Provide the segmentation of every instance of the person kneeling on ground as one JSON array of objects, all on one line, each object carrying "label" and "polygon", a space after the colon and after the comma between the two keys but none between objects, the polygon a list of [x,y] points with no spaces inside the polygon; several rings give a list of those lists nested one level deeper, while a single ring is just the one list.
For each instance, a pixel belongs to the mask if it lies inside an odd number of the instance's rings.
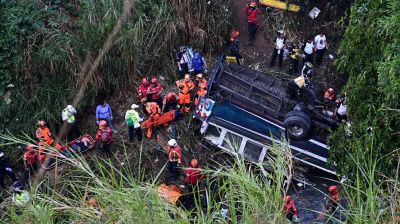
[{"label": "person kneeling on ground", "polygon": [[144,120],[141,118],[136,110],[139,106],[135,104],[131,104],[131,109],[126,112],[125,116],[125,120],[127,124],[128,128],[128,132],[129,142],[132,142],[133,140],[133,136],[135,130],[137,137],[137,141],[141,142],[142,140],[142,134],[140,126],[140,122]]},{"label": "person kneeling on ground", "polygon": [[100,144],[100,149],[101,147],[103,151],[108,157],[111,156],[110,146],[113,141],[111,128],[107,126],[107,122],[105,120],[101,120],[99,123],[99,128],[96,134],[95,141],[96,142]]},{"label": "person kneeling on ground", "polygon": [[168,141],[169,148],[168,146],[168,158],[169,160],[168,165],[168,169],[170,172],[173,179],[177,179],[179,177],[180,173],[179,165],[180,167],[182,163],[182,153],[181,149],[177,144],[176,140],[174,139],[172,139]]},{"label": "person kneeling on ground", "polygon": [[199,164],[197,159],[192,159],[190,163],[190,166],[186,169],[185,174],[186,174],[185,179],[185,183],[188,184],[190,191],[192,191],[194,186],[196,186],[199,182],[205,178],[205,176],[201,171],[202,167]]}]

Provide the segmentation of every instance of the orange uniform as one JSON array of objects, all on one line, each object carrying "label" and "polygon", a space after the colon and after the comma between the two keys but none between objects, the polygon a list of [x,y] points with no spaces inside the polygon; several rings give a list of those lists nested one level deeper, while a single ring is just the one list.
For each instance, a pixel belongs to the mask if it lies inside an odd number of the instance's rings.
[{"label": "orange uniform", "polygon": [[39,127],[38,129],[37,127],[35,134],[39,141],[40,142],[44,142],[49,145],[51,145],[53,142],[54,141],[51,136],[51,132],[49,128],[45,127]]},{"label": "orange uniform", "polygon": [[178,102],[181,106],[181,110],[182,108],[184,112],[189,112],[190,110],[191,96],[191,92],[194,88],[195,86],[193,82],[194,81],[183,79],[185,80],[182,80],[176,81],[176,84],[179,90],[179,100]]},{"label": "orange uniform", "polygon": [[161,110],[159,106],[156,102],[148,102],[146,105],[146,110],[149,114],[151,118],[155,118],[159,116],[161,114]]},{"label": "orange uniform", "polygon": [[199,97],[204,96],[207,94],[208,82],[205,78],[200,78],[202,79],[197,79],[197,91],[195,99],[195,106],[197,106],[199,102]]}]

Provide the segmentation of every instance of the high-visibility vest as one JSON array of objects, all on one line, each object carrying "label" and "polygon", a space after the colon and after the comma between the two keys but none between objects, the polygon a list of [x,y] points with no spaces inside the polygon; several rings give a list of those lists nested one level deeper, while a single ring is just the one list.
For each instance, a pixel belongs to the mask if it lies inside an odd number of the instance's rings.
[{"label": "high-visibility vest", "polygon": [[62,113],[62,117],[63,121],[67,121],[69,123],[73,123],[75,120],[75,116],[67,110],[67,108],[63,109]]}]

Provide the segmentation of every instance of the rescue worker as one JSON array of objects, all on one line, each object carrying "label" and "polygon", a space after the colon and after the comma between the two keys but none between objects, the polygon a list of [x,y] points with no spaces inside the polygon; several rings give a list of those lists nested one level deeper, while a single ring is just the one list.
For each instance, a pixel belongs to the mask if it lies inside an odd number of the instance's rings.
[{"label": "rescue worker", "polygon": [[316,54],[315,65],[319,66],[320,65],[322,64],[323,58],[325,52],[328,47],[327,40],[326,41],[326,37],[321,31],[316,37],[315,35],[314,41]]},{"label": "rescue worker", "polygon": [[163,89],[162,85],[158,82],[157,78],[153,77],[155,78],[152,78],[151,83],[149,86],[147,90],[147,94],[148,102],[156,102],[161,108],[162,100],[161,96],[160,94]]},{"label": "rescue worker", "polygon": [[332,104],[335,100],[335,98],[334,89],[330,87],[331,88],[329,88],[325,91],[323,101],[325,106],[325,110],[327,110],[328,111],[332,105]]},{"label": "rescue worker", "polygon": [[201,74],[196,75],[197,93],[196,91],[195,100],[195,106],[197,106],[199,102],[199,97],[204,96],[207,94],[208,82],[203,76],[203,74],[199,73]]},{"label": "rescue worker", "polygon": [[168,169],[174,179],[176,179],[179,177],[180,173],[179,166],[181,166],[182,162],[182,153],[181,149],[177,144],[176,140],[174,139],[172,139],[168,141],[168,145],[169,145],[167,152],[168,152],[168,158],[169,160],[168,165]]},{"label": "rescue worker", "polygon": [[315,47],[313,41],[314,40],[310,37],[308,37],[304,43],[302,47],[302,50],[304,55],[303,64],[307,63],[305,62],[309,62],[313,63],[313,55]]},{"label": "rescue worker", "polygon": [[291,196],[287,195],[284,199],[284,209],[286,218],[293,223],[299,223],[300,221],[299,213],[295,206],[295,203]]},{"label": "rescue worker", "polygon": [[188,64],[190,59],[185,46],[181,46],[179,50],[179,53],[176,54],[176,62],[178,66],[178,70],[179,74],[178,78],[181,79],[183,78],[185,74],[189,73],[189,66]]},{"label": "rescue worker", "polygon": [[32,176],[37,168],[37,153],[34,147],[34,145],[30,144],[25,147],[26,151],[23,156],[23,160],[25,169],[25,173],[26,175],[25,179],[28,180],[30,176]]},{"label": "rescue worker", "polygon": [[258,10],[256,2],[252,1],[244,8],[243,12],[247,15],[248,28],[249,42],[250,46],[251,45],[253,44],[255,39],[256,33],[258,26],[258,16],[261,12]]},{"label": "rescue worker", "polygon": [[147,103],[146,104],[146,110],[149,115],[149,118],[154,120],[155,119],[159,117],[161,113],[160,107],[159,107],[157,103],[153,102],[149,102]]},{"label": "rescue worker", "polygon": [[300,53],[300,49],[297,44],[293,44],[291,48],[289,50],[289,72],[288,70],[289,75],[297,74],[299,71],[299,65]]},{"label": "rescue worker", "polygon": [[347,110],[346,101],[344,96],[343,96],[336,100],[336,106],[334,111],[334,115],[339,123],[348,121],[347,120]]},{"label": "rescue worker", "polygon": [[135,110],[140,107],[139,106],[135,104],[131,104],[131,109],[127,110],[126,114],[125,115],[125,120],[127,124],[128,128],[128,138],[129,142],[133,142],[133,137],[135,131],[137,137],[137,141],[141,142],[142,140],[142,134],[140,124],[140,122],[144,120],[139,116],[139,113]]},{"label": "rescue worker", "polygon": [[142,103],[142,107],[143,111],[145,114],[147,113],[145,107],[145,103],[147,100],[147,91],[150,84],[147,79],[148,78],[143,78],[140,85],[139,84],[138,91],[138,98],[141,103]]},{"label": "rescue worker", "polygon": [[63,109],[61,115],[63,122],[66,122],[67,126],[67,139],[70,141],[79,137],[80,136],[80,132],[75,116],[77,113],[76,109],[71,105],[68,105],[67,107]]},{"label": "rescue worker", "polygon": [[176,110],[178,104],[179,98],[179,97],[176,93],[170,92],[164,96],[162,106],[162,112],[165,113],[172,110]]},{"label": "rescue worker", "polygon": [[331,214],[336,211],[338,206],[340,202],[339,191],[337,186],[333,185],[331,186],[329,186],[328,190],[329,194],[329,198],[327,198],[326,205],[325,204],[325,209]]},{"label": "rescue worker", "polygon": [[284,32],[283,30],[279,30],[277,33],[277,36],[274,41],[274,49],[272,53],[270,64],[270,67],[273,67],[275,63],[276,58],[279,57],[278,59],[279,61],[279,68],[282,68],[283,64],[283,58],[284,50],[286,47],[286,39],[284,36]]},{"label": "rescue worker", "polygon": [[21,207],[25,206],[30,200],[30,196],[28,192],[29,191],[26,191],[23,185],[18,181],[17,181],[13,183],[14,192],[12,196],[12,200],[15,205],[20,208]]},{"label": "rescue worker", "polygon": [[230,40],[229,48],[230,50],[230,56],[232,56],[236,58],[237,64],[240,64],[240,59],[244,58],[241,56],[240,51],[239,47],[240,45],[239,37],[238,39],[240,33],[238,32],[240,31],[233,30],[231,31]]},{"label": "rescue worker", "polygon": [[99,128],[96,134],[95,138],[95,142],[99,144],[100,147],[106,155],[106,156],[110,157],[111,155],[110,147],[112,142],[113,142],[112,133],[112,132],[111,128],[107,126],[107,121],[103,120],[100,120],[99,124]]},{"label": "rescue worker", "polygon": [[8,175],[14,183],[15,181],[16,183],[17,179],[12,167],[11,166],[8,159],[5,156],[4,152],[0,151],[0,188],[1,186],[4,190],[6,187],[4,181],[4,176],[7,175]]},{"label": "rescue worker", "polygon": [[106,122],[106,123],[112,130],[115,134],[117,132],[116,128],[115,130],[112,124],[113,116],[112,110],[109,104],[104,100],[103,101],[103,102],[97,106],[96,111],[96,124],[100,125],[99,124],[101,120],[107,121]]},{"label": "rescue worker", "polygon": [[193,71],[195,75],[200,74],[198,73],[203,73],[207,71],[207,64],[205,60],[201,55],[199,52],[196,52],[193,57],[192,60]]},{"label": "rescue worker", "polygon": [[37,157],[40,164],[41,165],[43,165],[47,157],[47,152],[46,154],[45,148],[47,144],[42,142],[39,142],[38,146],[39,144],[38,150]]},{"label": "rescue worker", "polygon": [[191,92],[194,88],[195,86],[193,82],[190,78],[190,74],[186,74],[183,80],[180,80],[176,81],[176,84],[178,88],[179,94],[179,100],[178,102],[180,106],[182,112],[188,113],[190,110],[191,96]]},{"label": "rescue worker", "polygon": [[39,120],[37,124],[38,126],[35,133],[36,137],[39,141],[40,142],[46,143],[48,145],[52,145],[52,144],[54,141],[52,137],[52,135],[50,129],[46,127],[46,122],[42,120]]},{"label": "rescue worker", "polygon": [[199,182],[205,178],[205,176],[201,171],[201,167],[199,164],[197,159],[192,159],[190,163],[190,166],[186,169],[185,174],[186,174],[185,179],[185,183],[188,184],[190,191],[192,191],[194,186],[196,186]]}]

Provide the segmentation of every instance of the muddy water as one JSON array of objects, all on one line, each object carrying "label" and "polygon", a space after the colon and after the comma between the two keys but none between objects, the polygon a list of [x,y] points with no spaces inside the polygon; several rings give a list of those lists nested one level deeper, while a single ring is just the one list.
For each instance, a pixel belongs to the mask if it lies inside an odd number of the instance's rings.
[{"label": "muddy water", "polygon": [[[329,220],[325,215],[320,215],[323,211],[324,206],[328,192],[328,187],[332,185],[339,185],[337,179],[332,175],[325,173],[321,171],[314,170],[310,170],[304,173],[304,177],[305,176],[308,183],[302,186],[298,186],[298,182],[294,182],[293,187],[289,191],[289,193],[293,198],[295,200],[296,206],[300,214],[300,218],[302,223],[339,223],[334,221]],[[344,221],[344,217],[337,211],[334,215],[335,218]],[[341,199],[341,204],[343,201]]]}]

